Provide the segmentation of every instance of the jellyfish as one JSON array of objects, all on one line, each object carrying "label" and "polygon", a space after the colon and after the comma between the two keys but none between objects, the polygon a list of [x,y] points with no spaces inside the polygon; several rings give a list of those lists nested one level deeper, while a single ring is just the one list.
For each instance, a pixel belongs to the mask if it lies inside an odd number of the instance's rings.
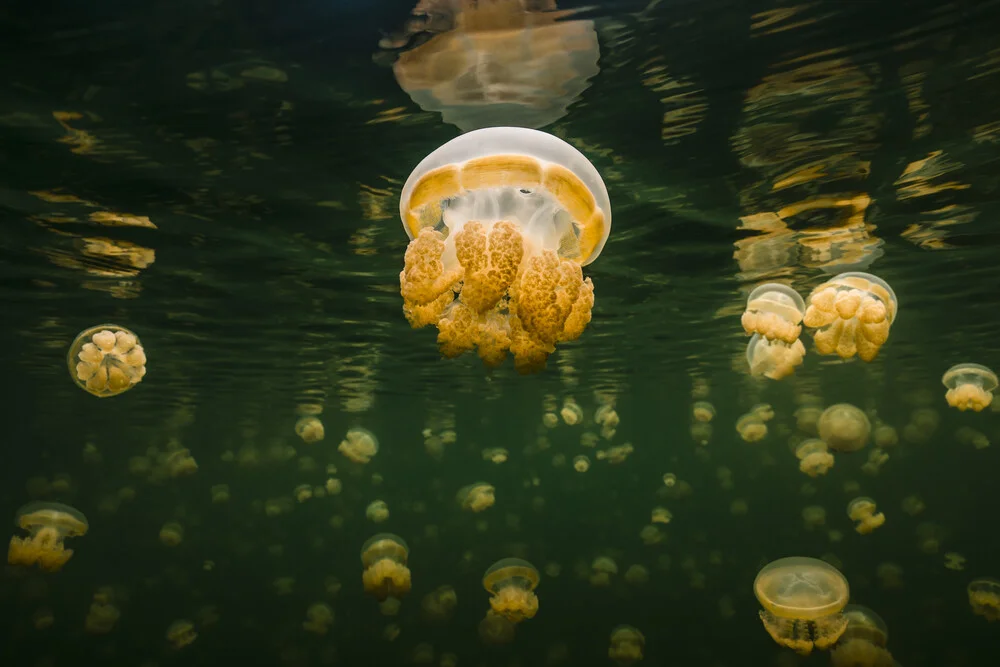
[{"label": "jellyfish", "polygon": [[712,421],[716,414],[716,411],[713,405],[707,401],[698,401],[692,405],[692,416],[695,421],[701,423],[707,423]]},{"label": "jellyfish", "polygon": [[967,591],[970,605],[974,613],[983,617],[990,621],[1000,621],[1000,580],[986,577],[974,579],[968,586]]},{"label": "jellyfish", "polygon": [[[590,584],[596,587],[605,587],[610,585],[612,576],[618,575],[618,567],[615,561],[611,558],[607,556],[600,556],[595,558],[591,565],[591,571],[589,575]],[[659,533],[659,529],[655,526],[647,526],[647,528],[651,527]]]},{"label": "jellyfish", "polygon": [[780,340],[770,340],[758,334],[754,334],[747,346],[746,355],[751,374],[756,377],[761,376],[774,380],[780,380],[794,373],[796,367],[802,364],[805,354],[805,348],[801,341],[797,339],[791,343],[786,343]]},{"label": "jellyfish", "polygon": [[496,612],[490,609],[478,626],[478,634],[482,642],[491,645],[500,645],[510,643],[514,639],[516,628],[515,623],[511,621],[503,615]]},{"label": "jellyfish", "polygon": [[944,554],[945,561],[944,565],[948,569],[956,571],[960,571],[964,570],[965,564],[967,559],[959,553],[953,552],[948,552]]},{"label": "jellyfish", "polygon": [[311,444],[323,440],[325,433],[324,425],[316,416],[304,416],[297,420],[294,429],[295,433],[306,443]]},{"label": "jellyfish", "polygon": [[736,423],[736,429],[744,441],[753,443],[762,440],[768,434],[768,428],[765,422],[754,414],[748,413],[740,417]]},{"label": "jellyfish", "polygon": [[303,628],[307,631],[321,636],[327,634],[331,625],[334,623],[334,614],[332,609],[325,603],[317,603],[311,605],[307,610],[306,615],[306,619],[303,623]]},{"label": "jellyfish", "polygon": [[848,504],[847,513],[850,519],[857,522],[855,529],[859,534],[868,534],[885,523],[885,517],[883,513],[876,513],[876,505],[875,501],[867,497],[859,497],[854,499]]},{"label": "jellyfish", "polygon": [[60,570],[73,555],[73,549],[64,549],[64,540],[69,537],[78,537],[86,534],[89,527],[86,517],[76,509],[63,504],[52,502],[32,502],[21,507],[15,515],[15,525],[31,534],[26,537],[11,536],[8,553],[8,564],[30,566],[37,564],[41,570],[52,572]]},{"label": "jellyfish", "polygon": [[831,651],[831,666],[836,667],[893,667],[894,659],[886,648],[888,633],[885,623],[874,611],[864,606],[852,604],[844,608],[843,614],[847,621],[847,627],[836,645]]},{"label": "jellyfish", "polygon": [[121,394],[139,383],[146,374],[146,355],[138,337],[128,329],[114,324],[103,324],[83,330],[71,344],[67,359],[70,373],[77,385],[89,393],[102,398]]},{"label": "jellyfish", "polygon": [[449,359],[476,348],[486,366],[498,367],[510,352],[519,373],[540,372],[557,343],[578,339],[590,321],[594,298],[593,281],[583,278],[582,267],[598,258],[610,232],[611,212],[606,188],[596,169],[579,151],[552,135],[524,128],[496,127],[473,131],[446,143],[419,163],[403,186],[399,213],[410,239],[399,280],[406,318],[414,328],[436,324],[441,353]]},{"label": "jellyfish", "polygon": [[642,660],[645,641],[644,635],[636,628],[626,625],[620,625],[612,630],[608,655],[613,662],[621,667],[626,667]]},{"label": "jellyfish", "polygon": [[831,565],[821,560],[804,557],[788,557],[771,562],[759,572],[754,583],[754,593],[764,609],[758,612],[765,628],[774,641],[806,656],[814,649],[825,649],[834,645],[846,629],[848,621],[841,613],[849,598],[849,585],[844,575]]},{"label": "jellyfish", "polygon": [[821,440],[813,438],[804,441],[795,448],[795,455],[800,461],[799,470],[811,477],[816,477],[820,475],[825,475],[834,464],[834,456],[829,453],[827,444]]},{"label": "jellyfish", "polygon": [[491,593],[490,604],[492,610],[514,624],[535,616],[538,610],[538,599],[534,591],[539,582],[539,573],[531,563],[518,558],[505,558],[494,563],[485,573],[483,579],[484,588]]},{"label": "jellyfish", "polygon": [[886,282],[873,275],[860,272],[841,273],[814,289],[810,295],[803,321],[806,326],[815,330],[813,336],[817,351],[823,355],[836,354],[843,359],[849,359],[856,355],[865,361],[872,361],[888,339],[890,328],[897,314],[898,302],[892,289]]},{"label": "jellyfish", "polygon": [[176,651],[191,644],[197,639],[198,635],[194,628],[194,624],[190,621],[185,619],[181,619],[173,622],[168,628],[166,633],[166,637],[168,641]]},{"label": "jellyfish", "polygon": [[363,589],[381,601],[391,597],[396,599],[409,592],[411,585],[411,574],[406,565],[409,551],[405,541],[396,535],[385,533],[375,535],[365,542],[361,551],[361,557],[364,568],[363,579]]},{"label": "jellyfish", "polygon": [[747,336],[757,334],[769,341],[780,341],[790,346],[797,342],[801,331],[801,324],[805,310],[804,299],[793,289],[780,283],[767,283],[756,288],[749,294],[746,310],[742,316],[742,324]]},{"label": "jellyfish", "polygon": [[348,430],[344,440],[339,444],[338,449],[344,456],[355,463],[366,464],[376,455],[379,449],[379,445],[378,441],[374,435],[365,429],[359,427]]},{"label": "jellyfish", "polygon": [[379,523],[383,522],[389,518],[389,509],[387,503],[382,500],[375,500],[368,505],[366,509],[366,518],[375,523]]},{"label": "jellyfish", "polygon": [[457,502],[463,509],[478,513],[493,506],[495,502],[495,488],[490,484],[483,482],[479,482],[465,486],[458,491],[456,498]]},{"label": "jellyfish", "polygon": [[457,604],[457,595],[455,589],[449,585],[442,585],[424,596],[421,602],[421,610],[424,620],[430,623],[442,623],[448,621],[451,617]]},{"label": "jellyfish", "polygon": [[113,603],[113,593],[112,589],[105,587],[96,592],[93,597],[92,603],[85,619],[85,631],[91,634],[106,634],[111,632],[119,619],[121,614],[119,609]]},{"label": "jellyfish", "polygon": [[817,425],[820,438],[827,444],[830,449],[840,452],[854,452],[866,446],[871,432],[871,424],[864,412],[855,406],[845,403],[829,406],[821,415]]},{"label": "jellyfish", "polygon": [[590,467],[590,460],[587,456],[583,455],[577,455],[573,460],[573,467],[575,471],[579,473],[583,473],[588,471]]},{"label": "jellyfish", "polygon": [[953,366],[945,372],[942,378],[942,383],[949,389],[946,393],[946,399],[949,405],[962,411],[971,410],[978,412],[989,406],[993,399],[993,392],[998,386],[997,375],[990,369],[982,365],[971,363],[964,363]]},{"label": "jellyfish", "polygon": [[168,522],[161,527],[159,534],[159,538],[162,543],[167,546],[172,547],[179,545],[183,541],[184,531],[182,525],[176,522]]},{"label": "jellyfish", "polygon": [[564,423],[570,426],[580,424],[584,417],[582,409],[576,401],[571,398],[566,398],[560,411],[560,415]]},{"label": "jellyfish", "polygon": [[808,531],[825,525],[826,519],[826,513],[825,508],[815,505],[804,507],[802,513],[804,526]]}]

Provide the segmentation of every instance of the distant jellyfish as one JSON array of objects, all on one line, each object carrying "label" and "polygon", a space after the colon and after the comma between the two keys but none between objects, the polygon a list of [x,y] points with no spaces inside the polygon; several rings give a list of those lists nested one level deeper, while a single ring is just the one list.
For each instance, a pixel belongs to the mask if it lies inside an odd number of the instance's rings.
[{"label": "distant jellyfish", "polygon": [[[589,577],[590,584],[596,587],[605,587],[610,585],[612,577],[618,574],[618,567],[616,562],[611,558],[607,556],[599,556],[592,561]],[[647,526],[652,528],[659,534],[659,529],[655,526]]]},{"label": "distant jellyfish", "polygon": [[490,609],[478,626],[478,634],[482,642],[489,645],[501,645],[510,643],[514,639],[516,628],[515,623],[511,621],[501,614],[497,613]]},{"label": "distant jellyfish", "polygon": [[864,606],[851,604],[845,607],[843,613],[848,622],[847,628],[831,652],[831,667],[894,667],[894,660],[886,648],[888,633],[885,623],[875,612]]},{"label": "distant jellyfish", "polygon": [[82,331],[71,344],[67,359],[70,373],[77,385],[89,393],[102,398],[121,394],[139,383],[146,374],[146,355],[138,337],[128,329],[114,324],[103,324]]},{"label": "distant jellyfish", "polygon": [[945,568],[956,571],[961,571],[965,569],[966,558],[960,554],[955,552],[948,552],[944,554],[945,562]]},{"label": "distant jellyfish", "polygon": [[769,283],[756,287],[749,295],[746,309],[742,316],[742,324],[747,335],[757,334],[770,341],[781,341],[789,345],[796,343],[801,332],[801,324],[805,310],[805,304],[801,296],[792,288],[778,283]]},{"label": "distant jellyfish", "polygon": [[456,498],[457,502],[464,509],[476,513],[481,512],[493,506],[495,502],[495,487],[485,482],[478,482],[461,488],[458,492]]},{"label": "distant jellyfish", "polygon": [[962,411],[971,410],[978,412],[991,405],[993,398],[993,391],[998,387],[998,379],[996,374],[990,369],[982,365],[971,363],[964,363],[953,366],[945,372],[942,378],[942,383],[949,389],[946,393],[946,399],[949,405]]},{"label": "distant jellyfish", "polygon": [[608,655],[613,662],[620,667],[627,667],[642,660],[645,641],[644,635],[636,628],[626,625],[620,625],[612,630]]},{"label": "distant jellyfish", "polygon": [[168,628],[166,634],[167,639],[173,649],[178,650],[191,644],[197,639],[198,635],[191,620],[181,619],[173,622]]},{"label": "distant jellyfish", "polygon": [[168,522],[161,527],[159,534],[160,542],[166,546],[173,547],[182,543],[184,535],[184,530],[182,525],[177,522]]},{"label": "distant jellyfish", "polygon": [[90,634],[108,634],[113,630],[121,615],[120,611],[113,603],[114,594],[112,588],[106,587],[99,590],[94,594],[92,602],[85,619],[85,631]]},{"label": "distant jellyfish", "polygon": [[26,537],[11,536],[8,553],[8,564],[30,566],[37,564],[41,570],[52,572],[60,570],[74,554],[73,549],[64,549],[64,542],[66,538],[85,535],[90,527],[86,518],[81,512],[67,505],[53,502],[32,502],[21,507],[15,515],[15,525],[30,534]]},{"label": "distant jellyfish", "polygon": [[511,352],[518,373],[540,372],[557,343],[578,339],[590,321],[594,298],[593,281],[583,278],[582,267],[599,257],[611,229],[611,210],[606,188],[599,173],[584,155],[559,138],[534,130],[510,127],[492,127],[465,134],[446,143],[421,161],[404,184],[400,200],[400,216],[410,240],[399,279],[405,317],[415,329],[431,324],[438,326],[438,345],[443,356],[452,358],[475,349],[487,367],[498,367]]},{"label": "distant jellyfish", "polygon": [[576,401],[571,398],[566,398],[560,411],[560,415],[564,423],[571,426],[582,423],[584,417],[582,409]]},{"label": "distant jellyfish", "polygon": [[383,522],[389,518],[389,509],[387,503],[382,500],[375,500],[366,507],[366,518],[375,523],[379,523]]},{"label": "distant jellyfish", "polygon": [[590,467],[590,460],[587,456],[583,455],[577,455],[573,460],[573,467],[575,471],[579,473],[583,473],[588,471]]},{"label": "distant jellyfish", "polygon": [[800,462],[799,467],[800,471],[812,477],[824,475],[834,466],[834,456],[829,453],[827,444],[822,440],[813,438],[804,441],[796,447],[795,454]]},{"label": "distant jellyfish", "polygon": [[968,586],[967,591],[970,605],[974,613],[983,617],[990,621],[1000,621],[1000,581],[987,577],[974,579]]},{"label": "distant jellyfish", "polygon": [[852,452],[864,448],[868,442],[871,431],[871,424],[864,412],[855,406],[847,403],[840,403],[828,407],[821,415],[818,424],[819,437],[833,450],[840,452]]},{"label": "distant jellyfish", "polygon": [[826,512],[824,508],[820,506],[814,505],[803,508],[802,515],[804,523],[804,527],[808,530],[812,530],[824,526],[826,521]]},{"label": "distant jellyfish", "polygon": [[539,582],[539,574],[536,568],[528,562],[518,558],[505,558],[494,563],[484,574],[483,587],[492,594],[490,605],[494,612],[501,615],[511,622],[516,623],[534,617],[538,609],[538,599],[534,591]]},{"label": "distant jellyfish", "polygon": [[379,444],[377,438],[370,432],[365,429],[358,427],[348,430],[344,440],[338,445],[338,450],[347,458],[355,463],[366,464],[376,455],[379,449]]},{"label": "distant jellyfish", "polygon": [[880,581],[880,585],[885,589],[899,589],[903,587],[903,570],[898,564],[891,562],[883,562],[876,568],[876,573]]},{"label": "distant jellyfish", "polygon": [[876,513],[876,505],[875,501],[867,497],[859,497],[854,499],[848,504],[847,513],[850,519],[856,522],[855,529],[859,534],[868,534],[885,523],[885,517],[883,513]]},{"label": "distant jellyfish", "polygon": [[324,426],[320,419],[314,416],[304,416],[297,420],[294,429],[296,434],[305,442],[311,444],[323,440],[325,433]]},{"label": "distant jellyfish", "polygon": [[814,649],[827,649],[835,644],[847,627],[847,620],[841,613],[849,598],[849,588],[847,580],[836,568],[821,560],[803,557],[788,557],[771,562],[759,572],[754,583],[754,593],[764,609],[758,612],[765,628],[774,641],[806,656]]},{"label": "distant jellyfish", "polygon": [[696,422],[707,423],[712,421],[716,414],[716,411],[713,405],[707,401],[698,401],[692,405],[692,417]]},{"label": "distant jellyfish", "polygon": [[364,568],[362,579],[364,590],[381,601],[391,597],[398,598],[408,593],[411,587],[411,574],[407,564],[409,550],[404,540],[396,535],[381,532],[367,540],[361,549],[361,558]]},{"label": "distant jellyfish", "polygon": [[802,364],[806,351],[801,341],[797,339],[790,344],[779,340],[770,340],[755,333],[747,345],[746,356],[751,375],[756,376],[761,376],[774,380],[780,380],[794,373],[796,367]]},{"label": "distant jellyfish", "polygon": [[326,635],[334,622],[334,614],[332,609],[325,603],[313,603],[307,610],[306,615],[306,619],[303,623],[303,629],[309,632],[319,635]]},{"label": "distant jellyfish", "polygon": [[808,299],[803,323],[808,327],[814,329],[813,336],[817,351],[824,355],[836,354],[843,359],[849,359],[856,355],[865,361],[872,361],[888,339],[890,328],[897,314],[898,302],[892,289],[885,281],[873,275],[860,272],[850,272],[838,275],[814,289]]},{"label": "distant jellyfish", "polygon": [[421,604],[421,615],[426,622],[437,624],[446,622],[450,619],[457,604],[457,595],[455,589],[449,585],[443,585],[424,595]]},{"label": "distant jellyfish", "polygon": [[764,421],[754,414],[744,414],[736,421],[736,430],[744,441],[753,443],[762,440],[768,434],[768,428]]},{"label": "distant jellyfish", "polygon": [[692,440],[698,445],[703,447],[708,445],[711,440],[713,432],[713,428],[711,423],[695,421],[691,424],[690,433]]}]

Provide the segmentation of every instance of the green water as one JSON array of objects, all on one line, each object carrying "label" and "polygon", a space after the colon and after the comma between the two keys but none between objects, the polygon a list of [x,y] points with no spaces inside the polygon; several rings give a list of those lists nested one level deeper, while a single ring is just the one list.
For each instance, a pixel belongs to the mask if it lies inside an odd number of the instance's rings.
[{"label": "green water", "polygon": [[[965,587],[976,577],[1000,577],[1000,545],[995,528],[998,446],[974,446],[968,430],[998,440],[997,403],[979,413],[949,408],[940,376],[966,360],[999,369],[997,147],[1000,125],[999,3],[915,3],[619,2],[584,7],[562,24],[577,36],[547,61],[514,72],[552,74],[536,106],[477,109],[479,125],[529,118],[582,152],[603,176],[614,223],[602,254],[583,270],[596,288],[592,319],[579,340],[558,344],[543,373],[518,375],[510,361],[491,371],[473,353],[442,360],[432,327],[412,331],[403,314],[399,277],[408,240],[398,216],[401,186],[419,160],[460,133],[408,80],[398,65],[457,31],[455,14],[432,2],[430,19],[407,30],[410,1],[280,3],[222,1],[0,8],[0,200],[5,391],[0,514],[35,500],[64,502],[87,515],[88,533],[65,541],[75,554],[58,573],[10,565],[0,579],[3,662],[33,665],[452,665],[606,665],[612,629],[626,623],[644,633],[644,665],[829,664],[830,651],[801,657],[772,641],[759,620],[753,578],[768,561],[797,554],[833,562],[849,581],[851,602],[871,607],[886,621],[892,658],[905,667],[990,664],[1000,626],[972,613]],[[868,270],[892,285],[900,306],[887,342],[872,363],[820,355],[806,332],[804,364],[779,382],[750,376],[740,318],[752,287],[771,280],[789,284],[804,297],[840,271]],[[837,455],[829,473],[812,479],[799,471],[793,446],[812,434],[797,409],[851,402],[899,434],[879,469],[864,468],[876,446]],[[99,400],[74,384],[65,356],[79,331],[111,322],[139,335],[148,375],[123,395]],[[491,646],[478,635],[491,598],[480,581],[488,567],[506,556],[527,559],[540,571],[538,614],[518,624],[513,642]],[[405,539],[413,587],[393,617],[362,586],[361,545],[382,531]],[[367,464],[351,463],[337,447],[354,426],[373,432],[380,448]],[[873,497],[887,521],[868,535],[857,534],[846,507],[857,496]],[[762,402],[774,407],[766,438],[748,444],[735,429],[737,419]],[[444,584],[453,587],[458,603],[449,618],[428,622],[420,601]],[[459,507],[457,491],[479,480],[495,487],[495,505],[477,514]],[[304,404],[321,411],[324,439],[307,444],[294,433]],[[707,445],[694,442],[691,406],[702,399],[716,409]],[[105,632],[86,625],[96,594],[121,614]],[[303,627],[311,605],[325,604],[335,617],[323,631]],[[600,405],[613,405],[621,423],[603,438],[593,416]],[[189,621],[198,638],[181,648],[166,635],[175,620]],[[188,449],[197,471],[175,475],[162,458]],[[551,422],[569,397],[583,409],[583,423]],[[606,586],[593,581],[593,562],[603,556],[618,566]],[[803,509],[823,507],[826,525],[806,528]],[[173,521],[183,532],[179,545],[165,545],[160,530]],[[598,453],[628,444],[633,448],[620,463]],[[365,516],[377,499],[389,507],[382,523]],[[523,11],[507,8],[507,19],[525,31]],[[575,67],[582,73],[574,84],[552,82]],[[671,522],[652,524],[654,508],[669,509]],[[494,447],[508,450],[502,463],[483,458]]]}]

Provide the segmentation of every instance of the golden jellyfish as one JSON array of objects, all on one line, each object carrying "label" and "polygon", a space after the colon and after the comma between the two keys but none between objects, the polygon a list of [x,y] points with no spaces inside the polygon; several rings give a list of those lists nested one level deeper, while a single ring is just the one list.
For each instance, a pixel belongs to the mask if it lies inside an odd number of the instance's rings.
[{"label": "golden jellyfish", "polygon": [[484,573],[483,586],[491,594],[490,603],[491,609],[513,623],[517,623],[535,616],[538,610],[538,599],[534,591],[539,582],[539,572],[530,562],[516,558],[504,558],[495,563]]},{"label": "golden jellyfish", "polygon": [[198,636],[191,621],[185,619],[181,619],[173,622],[168,628],[166,633],[166,637],[171,646],[176,650],[186,647],[195,641]]},{"label": "golden jellyfish", "polygon": [[365,429],[358,427],[348,430],[344,440],[339,444],[338,449],[343,455],[354,463],[365,464],[369,463],[372,457],[376,455],[379,449],[379,444],[377,438],[370,432]]},{"label": "golden jellyfish", "polygon": [[822,560],[804,557],[787,557],[769,563],[758,574],[754,583],[754,593],[764,609],[758,612],[765,628],[774,641],[806,656],[814,649],[825,649],[835,644],[847,627],[847,620],[841,612],[850,597],[847,579],[836,568]]},{"label": "golden jellyfish", "polygon": [[482,451],[482,455],[483,459],[499,465],[507,461],[510,453],[504,448],[498,447],[496,448],[487,448]]},{"label": "golden jellyfish", "polygon": [[389,509],[387,503],[381,500],[375,500],[366,507],[366,518],[375,523],[379,523],[383,522],[389,518]]},{"label": "golden jellyfish", "polygon": [[363,577],[364,590],[381,601],[391,597],[398,598],[409,592],[411,585],[411,573],[406,565],[409,551],[404,539],[392,534],[382,533],[374,536],[365,542],[361,551],[361,557],[364,568]]},{"label": "golden jellyfish", "polygon": [[847,403],[839,403],[826,408],[820,417],[817,425],[820,438],[827,444],[830,449],[840,452],[852,452],[864,448],[868,442],[871,431],[871,424],[866,414],[857,407]]},{"label": "golden jellyfish", "polygon": [[796,447],[795,454],[800,462],[799,467],[800,471],[811,477],[815,477],[826,474],[834,464],[834,456],[829,453],[827,444],[822,440],[813,438],[805,440]]},{"label": "golden jellyfish", "polygon": [[120,617],[120,611],[113,603],[113,593],[112,589],[105,587],[94,594],[92,602],[85,619],[85,631],[90,634],[106,634],[112,631]]},{"label": "golden jellyfish", "polygon": [[306,615],[306,619],[303,623],[303,628],[307,631],[319,635],[326,635],[334,622],[334,614],[332,609],[325,603],[313,603],[307,610]]},{"label": "golden jellyfish", "polygon": [[161,527],[159,534],[160,542],[166,546],[172,547],[177,546],[183,541],[184,531],[182,526],[176,522],[168,522]]},{"label": "golden jellyfish", "polygon": [[860,272],[841,273],[815,288],[809,296],[803,323],[814,330],[813,337],[818,352],[823,355],[836,354],[843,359],[849,359],[856,355],[865,361],[872,361],[886,342],[898,308],[898,301],[892,289],[885,281],[871,274]]},{"label": "golden jellyfish", "polygon": [[[611,558],[607,556],[600,556],[595,558],[591,565],[591,570],[589,574],[589,580],[591,584],[596,587],[605,587],[610,585],[612,577],[618,574],[618,567],[615,561]],[[652,526],[655,531],[659,533],[658,527]]]},{"label": "golden jellyfish", "polygon": [[740,417],[736,423],[736,429],[744,441],[752,443],[762,440],[768,434],[768,428],[765,422],[757,415],[748,413]]},{"label": "golden jellyfish", "polygon": [[626,625],[620,625],[612,630],[608,655],[613,662],[621,667],[626,667],[642,660],[645,641],[644,635],[636,628]]},{"label": "golden jellyfish", "polygon": [[463,509],[476,513],[481,512],[493,506],[495,502],[495,488],[490,484],[483,482],[478,482],[473,484],[465,486],[458,491],[456,498],[457,502]]},{"label": "golden jellyfish", "polygon": [[942,378],[942,383],[949,389],[946,393],[946,400],[949,406],[957,408],[961,411],[972,410],[978,412],[989,406],[993,399],[993,391],[998,387],[998,379],[996,374],[990,369],[980,364],[968,363],[954,365],[945,372]]},{"label": "golden jellyfish", "polygon": [[587,456],[583,455],[577,455],[573,460],[573,467],[575,471],[579,473],[583,473],[588,471],[590,467],[590,460]]},{"label": "golden jellyfish", "polygon": [[824,526],[826,521],[826,513],[825,508],[815,505],[804,507],[802,513],[804,527],[808,530],[812,530]]},{"label": "golden jellyfish", "polygon": [[705,423],[711,422],[716,415],[716,411],[714,407],[710,402],[704,401],[698,401],[692,405],[692,417],[696,422]]},{"label": "golden jellyfish", "polygon": [[894,661],[886,646],[888,633],[885,623],[873,610],[860,605],[847,605],[842,613],[848,622],[847,627],[837,644],[831,651],[831,666],[836,667],[893,667]]},{"label": "golden jellyfish", "polygon": [[611,229],[611,211],[607,190],[598,172],[582,153],[554,136],[528,128],[494,127],[463,134],[440,147],[418,164],[402,188],[399,213],[411,241],[406,250],[400,284],[406,318],[414,328],[436,324],[440,351],[448,359],[476,349],[487,367],[498,367],[511,352],[518,373],[540,372],[557,343],[578,339],[590,321],[595,294],[590,278],[584,279],[581,268],[599,257]]},{"label": "golden jellyfish", "polygon": [[128,329],[114,324],[103,324],[83,330],[71,344],[67,359],[70,373],[77,385],[89,393],[102,398],[121,394],[140,382],[146,373],[146,355],[138,337]]},{"label": "golden jellyfish", "polygon": [[1000,621],[1000,580],[985,577],[973,580],[967,588],[969,603],[974,613],[985,618],[989,621]]},{"label": "golden jellyfish", "polygon": [[741,319],[744,330],[747,335],[757,334],[770,341],[780,341],[790,345],[796,342],[801,332],[801,324],[805,310],[805,304],[801,296],[789,286],[777,283],[769,283],[756,287],[749,295],[746,309]]},{"label": "golden jellyfish", "polygon": [[564,423],[571,426],[582,423],[584,417],[583,410],[575,400],[568,398],[564,401],[560,414]]},{"label": "golden jellyfish", "polygon": [[67,505],[53,502],[32,502],[21,507],[15,515],[15,525],[29,533],[27,537],[11,536],[8,553],[8,564],[30,566],[37,564],[41,570],[52,572],[60,570],[73,555],[73,549],[64,549],[64,540],[69,537],[78,537],[86,534],[89,527],[87,519],[81,512]]},{"label": "golden jellyfish", "polygon": [[956,571],[961,571],[965,569],[966,558],[960,554],[955,552],[948,552],[944,554],[945,562],[945,568]]},{"label": "golden jellyfish", "polygon": [[774,380],[780,380],[794,373],[796,367],[802,364],[806,351],[801,341],[797,339],[791,343],[786,343],[780,340],[770,340],[758,334],[754,334],[747,346],[746,356],[751,375],[757,377],[761,376]]},{"label": "golden jellyfish", "polygon": [[448,621],[451,617],[457,604],[457,593],[451,585],[442,585],[424,596],[421,602],[421,611],[423,619],[430,623],[442,623]]},{"label": "golden jellyfish", "polygon": [[410,22],[406,34],[381,41],[383,48],[406,46],[417,32],[432,33],[430,39],[398,54],[392,69],[399,86],[425,111],[439,112],[444,121],[464,131],[503,124],[536,128],[546,126],[565,116],[568,109],[590,85],[589,80],[599,72],[600,45],[593,20],[567,20],[571,12],[557,11],[555,0],[422,0],[417,7],[428,19]]},{"label": "golden jellyfish", "polygon": [[851,520],[857,522],[855,529],[859,534],[868,534],[885,523],[885,517],[883,513],[876,513],[876,505],[875,501],[867,497],[859,497],[854,499],[848,504],[847,513]]},{"label": "golden jellyfish", "polygon": [[325,433],[325,429],[323,424],[316,416],[304,416],[297,420],[294,429],[295,433],[299,437],[306,443],[311,444],[323,440]]},{"label": "golden jellyfish", "polygon": [[490,609],[478,626],[478,634],[482,642],[489,645],[500,645],[509,643],[514,639],[516,628],[515,623]]}]

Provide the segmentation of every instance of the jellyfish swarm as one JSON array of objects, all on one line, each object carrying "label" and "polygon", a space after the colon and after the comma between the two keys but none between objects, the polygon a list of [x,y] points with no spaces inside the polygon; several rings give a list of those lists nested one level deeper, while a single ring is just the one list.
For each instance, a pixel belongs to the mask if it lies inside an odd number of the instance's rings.
[{"label": "jellyfish swarm", "polygon": [[805,348],[801,341],[797,339],[791,344],[778,340],[770,340],[760,335],[755,333],[749,342],[746,351],[746,357],[752,376],[761,376],[774,380],[779,380],[792,374],[797,366],[802,364],[805,353]]},{"label": "jellyfish swarm", "polygon": [[492,611],[515,624],[535,616],[538,609],[538,599],[534,592],[539,582],[539,574],[536,568],[528,562],[518,558],[506,558],[496,562],[484,573],[483,584],[485,589],[492,594],[490,601]]},{"label": "jellyfish swarm", "polygon": [[86,517],[79,511],[66,505],[52,502],[34,502],[23,506],[15,515],[15,525],[31,534],[26,537],[11,536],[8,553],[8,564],[30,566],[36,564],[43,570],[51,572],[60,570],[73,555],[73,549],[64,549],[64,538],[85,535],[89,527]]},{"label": "jellyfish swarm", "polygon": [[967,590],[970,605],[974,613],[983,617],[990,621],[1000,621],[1000,581],[985,577],[974,580],[968,585]]},{"label": "jellyfish swarm", "polygon": [[578,151],[558,138],[532,129],[501,127],[474,131],[450,141],[426,157],[412,172],[401,193],[400,216],[411,241],[406,250],[400,284],[406,318],[414,328],[436,324],[441,353],[449,359],[476,348],[486,366],[498,367],[511,351],[519,373],[540,372],[557,343],[577,339],[590,321],[594,297],[592,280],[583,278],[582,267],[598,257],[610,232],[611,210],[605,186],[594,166]]},{"label": "jellyfish swarm", "polygon": [[411,585],[410,571],[406,566],[408,555],[408,548],[403,538],[387,533],[381,533],[370,538],[362,547],[361,557],[364,568],[363,577],[363,589],[381,601],[391,598],[397,598],[409,592]]},{"label": "jellyfish swarm", "polygon": [[998,387],[998,377],[991,369],[981,365],[972,363],[963,363],[952,367],[942,376],[942,383],[949,389],[946,393],[946,400],[951,407],[957,408],[961,411],[972,410],[978,412],[989,406],[993,399],[993,391]]},{"label": "jellyfish swarm", "polygon": [[70,373],[77,385],[89,393],[102,398],[121,394],[140,382],[146,373],[146,356],[137,336],[126,328],[111,324],[103,324],[82,331],[71,344],[67,358]]},{"label": "jellyfish swarm", "polygon": [[754,583],[754,592],[763,609],[759,614],[766,630],[776,643],[790,648],[802,655],[808,655],[814,649],[825,649],[835,644],[847,627],[847,620],[841,612],[849,597],[849,588],[846,578],[835,568],[821,560],[803,557],[781,558],[766,565],[758,574]]},{"label": "jellyfish swarm", "polygon": [[803,323],[808,327],[814,329],[813,336],[817,351],[823,355],[836,354],[843,359],[850,359],[856,355],[865,361],[872,361],[886,342],[898,308],[896,296],[888,284],[876,276],[861,272],[841,273],[829,281],[815,288],[809,297]]},{"label": "jellyfish swarm", "polygon": [[438,32],[425,42],[400,54],[393,66],[394,75],[401,88],[425,111],[440,112],[444,121],[465,131],[502,124],[538,128],[549,124],[566,115],[568,107],[590,86],[589,80],[599,72],[599,44],[593,21],[564,21],[569,12],[555,12],[555,0],[492,0],[488,2],[473,0],[423,0],[418,7],[432,17],[423,25],[413,25],[422,32]]}]

